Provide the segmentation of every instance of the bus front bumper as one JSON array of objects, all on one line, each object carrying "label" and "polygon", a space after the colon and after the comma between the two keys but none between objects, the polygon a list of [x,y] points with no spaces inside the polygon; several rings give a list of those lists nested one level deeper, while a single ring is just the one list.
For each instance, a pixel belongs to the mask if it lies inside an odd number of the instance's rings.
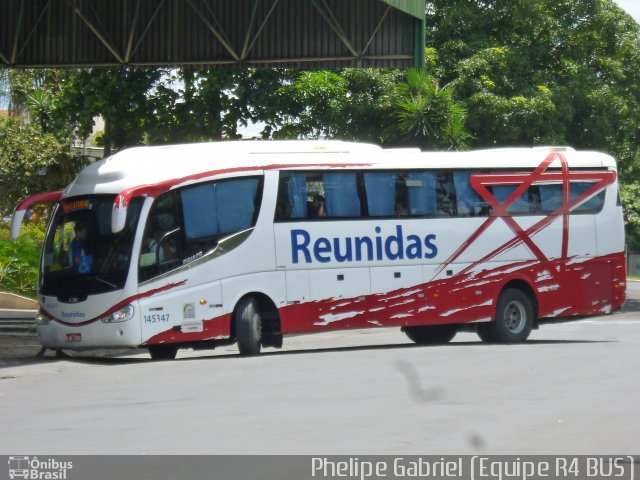
[{"label": "bus front bumper", "polygon": [[120,323],[105,323],[97,321],[87,325],[73,326],[61,324],[53,320],[45,324],[38,324],[36,328],[40,342],[44,348],[59,349],[81,350],[91,348],[136,347],[141,344],[141,330],[139,322],[134,320]]}]

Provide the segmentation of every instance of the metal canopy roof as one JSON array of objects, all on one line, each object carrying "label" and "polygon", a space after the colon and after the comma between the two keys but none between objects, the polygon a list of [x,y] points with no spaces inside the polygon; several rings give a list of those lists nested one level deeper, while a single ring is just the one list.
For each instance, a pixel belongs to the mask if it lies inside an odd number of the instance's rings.
[{"label": "metal canopy roof", "polygon": [[366,67],[373,66],[405,67],[422,65],[424,49],[424,0],[0,0],[0,66],[7,67],[117,65],[167,65],[288,66],[327,68],[354,66]]}]

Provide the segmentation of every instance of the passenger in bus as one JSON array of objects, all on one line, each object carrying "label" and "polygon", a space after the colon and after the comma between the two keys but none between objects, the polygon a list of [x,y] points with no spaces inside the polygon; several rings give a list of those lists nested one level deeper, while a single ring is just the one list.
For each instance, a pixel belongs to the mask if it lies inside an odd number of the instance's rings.
[{"label": "passenger in bus", "polygon": [[144,253],[158,253],[156,257],[159,263],[163,263],[168,259],[172,259],[176,257],[175,239],[169,239],[162,241],[166,234],[176,226],[175,217],[170,213],[159,213],[151,219],[151,232],[147,232],[143,241],[144,249]]},{"label": "passenger in bus", "polygon": [[77,221],[74,226],[74,231],[75,235],[70,244],[70,248],[73,266],[79,274],[86,274],[90,273],[92,265],[93,257],[89,252],[89,227],[87,223],[83,221]]},{"label": "passenger in bus", "polygon": [[325,208],[325,200],[323,196],[317,193],[313,198],[312,203],[309,208],[309,217],[315,218],[316,217],[326,217]]},{"label": "passenger in bus", "polygon": [[405,216],[409,214],[409,212],[407,208],[407,203],[405,198],[400,196],[396,198],[395,205],[395,215],[398,216]]},{"label": "passenger in bus", "polygon": [[158,251],[158,243],[162,237],[163,233],[158,231],[156,231],[153,236],[146,237],[144,240],[144,253],[151,253],[155,256],[157,252],[159,254],[156,257],[159,262],[163,262],[165,260],[164,247],[161,247],[159,253]]}]

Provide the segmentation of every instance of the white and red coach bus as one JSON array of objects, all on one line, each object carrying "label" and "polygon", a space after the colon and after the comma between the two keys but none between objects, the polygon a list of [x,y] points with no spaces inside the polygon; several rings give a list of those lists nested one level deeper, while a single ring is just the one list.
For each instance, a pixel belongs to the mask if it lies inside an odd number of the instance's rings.
[{"label": "white and red coach bus", "polygon": [[56,350],[127,346],[148,348],[153,359],[174,358],[179,348],[206,348],[236,341],[241,354],[258,354],[263,346],[281,346],[283,335],[341,329],[399,327],[416,343],[444,343],[463,328],[476,330],[483,342],[524,342],[533,328],[546,321],[610,313],[625,302],[625,271],[623,215],[619,200],[615,160],[605,154],[561,148],[510,149],[426,154],[415,150],[383,150],[376,146],[335,142],[296,141],[290,142],[229,142],[128,149],[84,169],[64,191],[41,194],[21,202],[14,215],[13,234],[17,234],[26,209],[35,201],[55,201],[40,264],[38,332],[42,345]]}]

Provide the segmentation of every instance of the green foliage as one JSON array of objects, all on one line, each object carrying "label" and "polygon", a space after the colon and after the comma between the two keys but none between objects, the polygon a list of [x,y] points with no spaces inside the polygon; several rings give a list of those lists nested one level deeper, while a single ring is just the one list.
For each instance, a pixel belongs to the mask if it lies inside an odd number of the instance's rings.
[{"label": "green foliage", "polygon": [[440,88],[437,81],[423,70],[409,70],[406,74],[406,81],[397,84],[390,118],[392,122],[387,126],[386,135],[386,143],[418,146],[423,149],[466,149],[471,136],[465,128],[466,112],[463,104],[454,100],[452,88],[448,86]]},{"label": "green foliage", "polygon": [[54,104],[54,99],[59,90],[60,83],[65,74],[64,70],[42,69],[23,69],[18,70],[9,70],[7,77],[10,104],[10,108],[22,114],[28,114],[32,122],[36,123],[44,132],[55,134],[60,139],[70,140],[71,131],[66,123],[55,123],[53,118]]},{"label": "green foliage", "polygon": [[347,69],[338,71],[301,72],[290,82],[282,86],[277,93],[283,109],[281,125],[274,135],[279,138],[317,138],[323,136],[348,140],[366,141],[377,143],[381,142],[391,109],[392,96],[397,83],[401,77],[401,73],[396,71],[373,69]]},{"label": "green foliage", "polygon": [[279,114],[277,99],[273,94],[289,77],[289,70],[267,69],[258,70],[248,69],[238,70],[211,68],[189,69],[126,68],[113,69],[86,69],[70,71],[61,82],[60,91],[54,102],[55,120],[71,124],[78,138],[87,139],[94,125],[94,117],[101,115],[105,121],[105,130],[101,141],[106,153],[142,143],[160,144],[237,138],[238,125],[246,125],[250,121],[260,121],[266,124],[264,135],[268,137],[275,127]]},{"label": "green foliage", "polygon": [[76,136],[82,139],[88,138],[94,125],[94,117],[101,115],[105,121],[104,141],[106,154],[124,147],[136,145],[141,143],[145,132],[144,119],[154,116],[153,105],[148,100],[148,94],[155,86],[165,71],[154,68],[138,68],[124,67],[116,69],[104,69],[100,68],[68,70],[60,80],[53,113],[56,124],[67,124],[72,126]]},{"label": "green foliage", "polygon": [[44,236],[44,222],[25,224],[19,238],[15,241],[10,239],[8,224],[0,221],[0,291],[10,292],[34,298],[36,294],[39,256]]},{"label": "green foliage", "polygon": [[89,146],[104,147],[105,143],[104,142],[104,131],[98,131],[87,139],[87,143]]},{"label": "green foliage", "polygon": [[637,73],[640,69],[640,27],[610,0],[538,0],[506,2],[498,0],[434,0],[427,3],[427,45],[438,53],[437,75],[452,85],[457,99],[465,104],[468,112],[468,127],[472,135],[471,146],[476,148],[517,145],[558,144],[607,152],[618,159],[623,202],[628,218],[627,231],[632,243],[638,243],[640,205],[636,202],[640,155],[640,84]]},{"label": "green foliage", "polygon": [[[630,234],[640,218],[640,205],[635,204],[635,191],[640,168],[640,28],[610,0],[431,0],[427,2],[426,71],[355,69],[310,72],[287,69],[173,69],[137,68],[57,70],[13,70],[0,77],[0,87],[10,99],[12,107],[28,113],[40,133],[54,133],[60,143],[69,143],[70,131],[85,140],[91,132],[95,115],[103,115],[106,126],[101,140],[107,152],[142,143],[162,144],[238,137],[237,126],[262,121],[264,138],[333,138],[435,149],[458,149],[518,145],[560,144],[608,152],[618,159]],[[45,170],[48,178],[69,179],[80,164],[56,155],[35,159],[16,160],[26,150],[18,148],[16,154],[0,153],[0,173],[6,178],[11,170],[2,166],[2,155],[17,161],[19,178],[26,178],[25,187],[11,196],[3,195],[6,204],[13,204],[17,195],[42,189],[43,177],[32,173]]]},{"label": "green foliage", "polygon": [[[4,163],[4,168],[0,167],[0,175],[10,170],[11,155],[6,155],[8,150],[20,155],[21,159],[17,165],[18,181],[22,182],[21,197],[45,189],[58,189],[67,185],[86,162],[83,158],[72,157],[67,147],[72,141],[72,129],[67,119],[56,118],[56,99],[60,91],[61,80],[66,72],[62,70],[41,69],[35,70],[17,69],[8,71],[0,78],[0,82],[5,89],[10,108],[18,113],[19,121],[0,124],[1,136],[8,135],[10,138],[0,163]],[[15,199],[10,196],[0,201],[0,214],[10,210]],[[8,182],[2,181],[0,185],[0,194]],[[6,190],[13,192],[18,190],[14,184]],[[38,155],[39,161],[32,161]]]},{"label": "green foliage", "polygon": [[142,123],[148,135],[147,141],[153,144],[160,144],[190,141],[203,141],[223,138],[223,134],[231,137],[235,137],[235,123],[230,119],[231,99],[227,92],[233,88],[233,73],[226,70],[203,69],[199,70],[176,71],[171,73],[155,88],[154,94],[150,100],[154,114],[143,119]]},{"label": "green foliage", "polygon": [[331,137],[339,136],[344,131],[346,120],[341,111],[346,102],[347,90],[347,82],[340,74],[328,71],[319,72],[302,72],[295,82],[282,87],[279,92],[289,110],[288,121],[277,137],[282,138],[317,138],[324,134]]},{"label": "green foliage", "polygon": [[31,118],[38,123],[43,132],[50,132],[53,128],[51,116],[51,112],[53,97],[52,93],[47,88],[36,88],[27,94],[27,106],[31,115]]},{"label": "green foliage", "polygon": [[620,194],[621,203],[625,206],[625,219],[628,249],[634,252],[640,251],[640,182],[636,181],[626,183],[621,185]]},{"label": "green foliage", "polygon": [[0,185],[0,214],[4,215],[13,210],[18,201],[31,194],[57,187],[56,165],[62,163],[68,159],[68,147],[51,134],[45,133],[35,124],[24,124],[21,119],[0,117],[0,177],[2,181]]},{"label": "green foliage", "polygon": [[[430,2],[427,44],[438,51],[442,78],[451,80],[458,98],[467,104],[470,128],[474,138],[473,146],[563,143],[582,148],[594,148],[611,152],[616,145],[633,134],[632,130],[638,119],[638,91],[637,72],[640,65],[638,26],[609,0],[532,0],[528,2],[439,0]],[[632,159],[624,157],[619,159],[623,166]]]}]

